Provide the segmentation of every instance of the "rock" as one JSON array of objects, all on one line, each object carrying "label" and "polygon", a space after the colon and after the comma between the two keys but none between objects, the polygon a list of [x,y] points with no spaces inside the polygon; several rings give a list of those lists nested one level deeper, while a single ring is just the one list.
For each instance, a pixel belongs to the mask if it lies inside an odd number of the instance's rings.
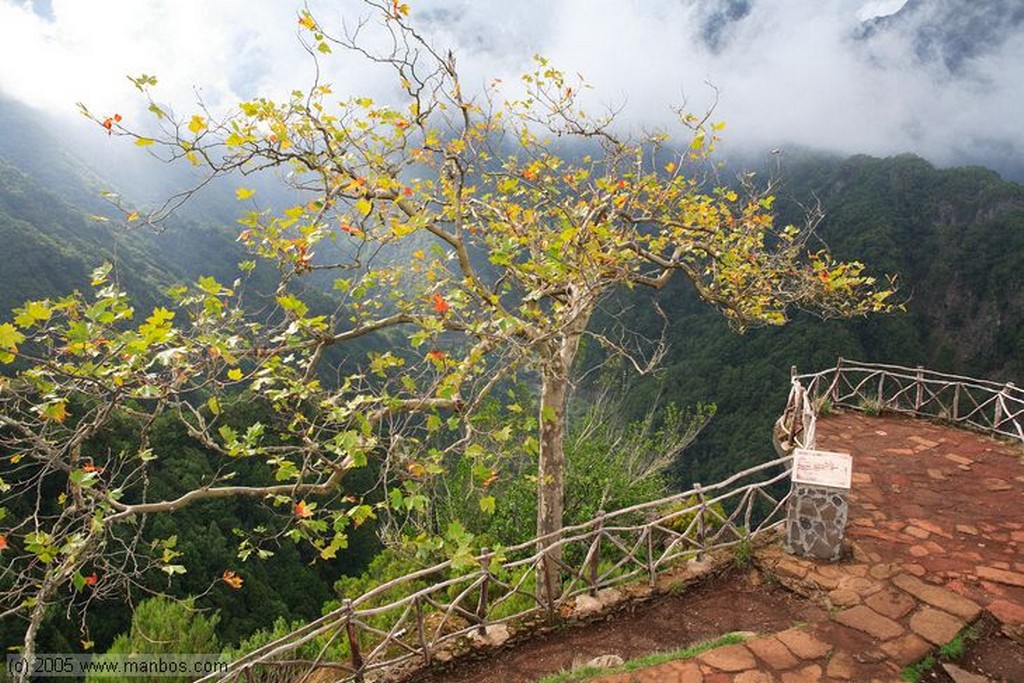
[{"label": "rock", "polygon": [[733,673],[755,668],[757,663],[750,651],[743,644],[734,644],[715,648],[698,655],[697,660],[709,666],[727,672]]},{"label": "rock", "polygon": [[904,629],[900,624],[878,613],[866,606],[861,605],[843,611],[836,615],[835,620],[844,625],[863,632],[879,640],[889,640],[903,633]]},{"label": "rock", "polygon": [[588,659],[583,655],[577,655],[574,659],[571,668],[574,670],[584,668],[613,668],[624,664],[624,659],[617,654],[609,653]]},{"label": "rock", "polygon": [[988,683],[990,679],[986,677],[969,672],[951,663],[946,663],[942,665],[945,671],[955,683]]},{"label": "rock", "polygon": [[577,616],[584,617],[592,616],[601,612],[603,608],[603,603],[599,598],[586,595],[578,595],[575,600],[575,612]]},{"label": "rock", "polygon": [[891,579],[894,585],[917,598],[933,606],[972,622],[980,613],[980,607],[973,601],[939,587],[930,585],[908,574],[900,574]]},{"label": "rock", "polygon": [[912,630],[926,640],[936,645],[943,645],[953,639],[965,625],[965,621],[940,610],[929,607],[924,607],[911,617],[910,624]]},{"label": "rock", "polygon": [[497,624],[495,625],[490,625],[485,628],[485,634],[482,635],[475,631],[472,633],[471,637],[475,644],[479,646],[498,647],[508,641],[511,635],[506,624]]},{"label": "rock", "polygon": [[596,597],[604,609],[616,606],[625,599],[625,595],[619,590],[615,588],[606,588],[598,591]]}]

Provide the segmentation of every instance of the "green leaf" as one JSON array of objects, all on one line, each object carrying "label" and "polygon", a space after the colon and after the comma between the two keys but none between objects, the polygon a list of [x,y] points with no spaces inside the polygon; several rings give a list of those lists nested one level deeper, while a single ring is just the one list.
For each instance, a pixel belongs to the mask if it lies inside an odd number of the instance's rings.
[{"label": "green leaf", "polygon": [[73,470],[69,475],[69,479],[71,483],[82,488],[91,488],[96,482],[98,476],[96,472],[85,472],[81,470]]},{"label": "green leaf", "polygon": [[496,506],[495,498],[492,496],[484,496],[479,501],[479,506],[482,511],[487,514],[494,514]]},{"label": "green leaf", "polygon": [[219,415],[221,411],[219,400],[215,397],[210,397],[207,402],[207,405],[213,415]]}]

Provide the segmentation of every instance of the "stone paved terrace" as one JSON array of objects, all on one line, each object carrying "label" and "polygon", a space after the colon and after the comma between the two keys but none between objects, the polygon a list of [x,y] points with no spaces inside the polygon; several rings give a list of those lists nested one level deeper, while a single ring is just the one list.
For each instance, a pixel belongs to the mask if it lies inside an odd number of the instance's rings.
[{"label": "stone paved terrace", "polygon": [[[774,546],[759,551],[756,560],[762,572],[828,607],[831,618],[711,650],[690,661],[665,664],[638,672],[601,677],[599,683],[797,683],[807,681],[899,681],[902,669],[948,641],[985,611],[998,620],[1004,633],[1024,643],[1024,447],[958,429],[900,417],[874,417],[848,412],[822,419],[818,425],[818,449],[851,452],[854,466],[847,537],[852,549],[851,556],[834,565],[790,557]],[[987,681],[965,675],[964,681]]]}]

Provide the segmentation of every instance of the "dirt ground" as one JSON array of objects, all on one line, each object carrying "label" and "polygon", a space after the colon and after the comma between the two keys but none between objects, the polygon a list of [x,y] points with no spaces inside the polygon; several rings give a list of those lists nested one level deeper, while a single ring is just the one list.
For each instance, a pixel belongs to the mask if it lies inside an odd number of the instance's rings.
[{"label": "dirt ground", "polygon": [[660,597],[655,600],[634,605],[603,620],[565,628],[539,636],[487,656],[485,660],[463,662],[415,675],[407,683],[532,683],[544,675],[572,668],[574,663],[581,663],[604,654],[616,654],[626,660],[645,654],[682,648],[735,631],[773,632],[788,628],[796,623],[814,621],[828,617],[821,608],[781,587],[764,583],[756,573],[742,574],[735,573],[710,580],[677,595]]}]

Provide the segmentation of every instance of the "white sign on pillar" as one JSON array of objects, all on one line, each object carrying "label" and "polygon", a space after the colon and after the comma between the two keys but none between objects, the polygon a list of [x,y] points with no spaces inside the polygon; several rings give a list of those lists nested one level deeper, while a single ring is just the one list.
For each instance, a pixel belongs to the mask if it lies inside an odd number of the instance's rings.
[{"label": "white sign on pillar", "polygon": [[852,457],[846,453],[822,451],[807,449],[795,449],[793,462],[792,481],[796,483],[845,489],[850,490],[852,481]]}]

